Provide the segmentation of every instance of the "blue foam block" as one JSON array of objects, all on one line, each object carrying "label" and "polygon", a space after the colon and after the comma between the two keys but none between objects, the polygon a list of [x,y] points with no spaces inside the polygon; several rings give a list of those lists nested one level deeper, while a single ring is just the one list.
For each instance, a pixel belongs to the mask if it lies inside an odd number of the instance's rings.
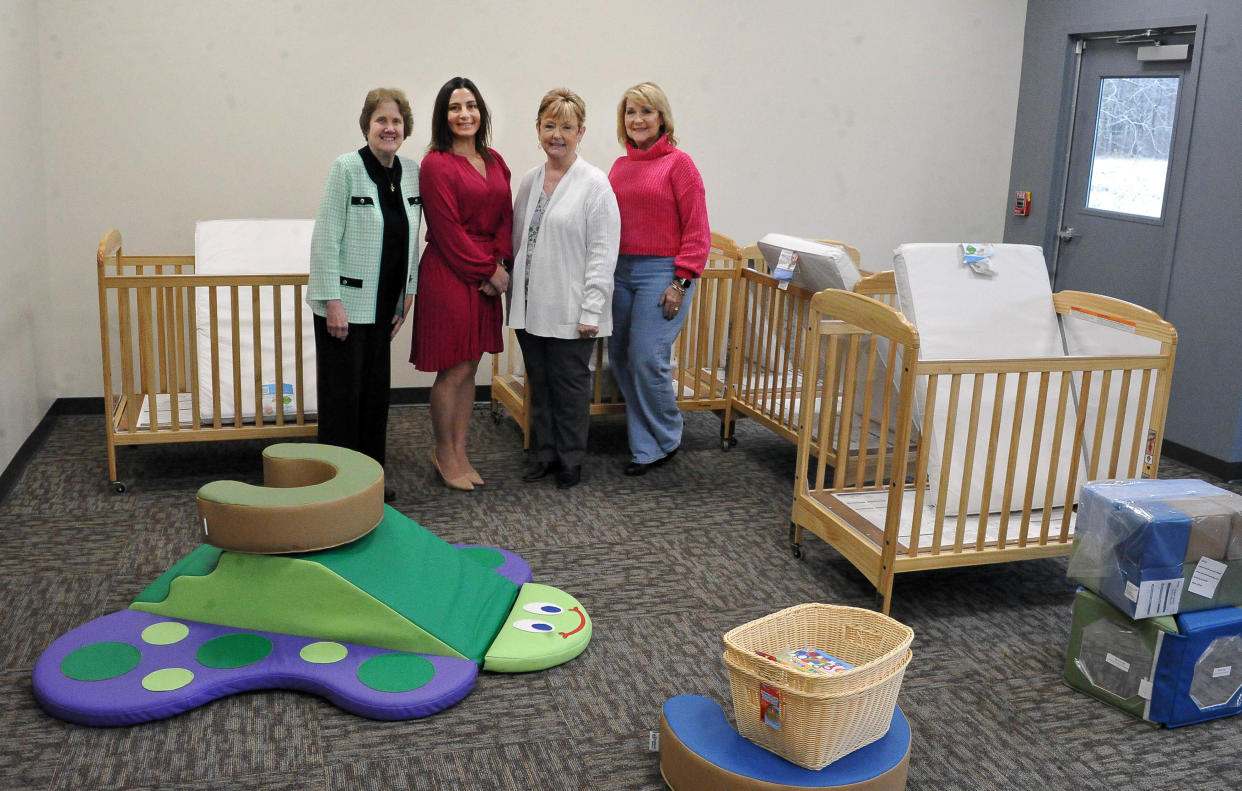
[{"label": "blue foam block", "polygon": [[821,770],[815,771],[800,767],[742,737],[729,723],[724,711],[717,702],[699,695],[683,694],[670,699],[663,705],[663,713],[669,729],[685,747],[708,763],[739,776],[778,785],[813,788],[841,786],[868,781],[897,767],[908,754],[911,738],[909,724],[899,707],[895,709],[889,731],[878,740],[842,757]]}]

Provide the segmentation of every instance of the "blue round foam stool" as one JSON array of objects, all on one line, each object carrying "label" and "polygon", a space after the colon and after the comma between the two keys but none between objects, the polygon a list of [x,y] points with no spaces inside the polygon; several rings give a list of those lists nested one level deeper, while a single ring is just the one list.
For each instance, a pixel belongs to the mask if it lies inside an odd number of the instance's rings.
[{"label": "blue round foam stool", "polygon": [[717,702],[702,696],[686,694],[674,697],[665,702],[661,719],[659,748],[661,775],[673,791],[784,791],[788,789],[833,789],[853,791],[901,791],[906,785],[911,734],[908,722],[899,707],[895,709],[889,732],[878,740],[842,757],[821,770],[815,771],[800,767],[745,739],[729,723],[725,713]]}]

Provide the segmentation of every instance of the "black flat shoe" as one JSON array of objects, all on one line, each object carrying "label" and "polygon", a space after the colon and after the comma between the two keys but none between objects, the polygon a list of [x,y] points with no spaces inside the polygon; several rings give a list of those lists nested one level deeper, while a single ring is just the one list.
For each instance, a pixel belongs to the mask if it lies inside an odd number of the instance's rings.
[{"label": "black flat shoe", "polygon": [[655,464],[653,463],[641,463],[632,461],[624,467],[624,475],[632,477],[645,475]]},{"label": "black flat shoe", "polygon": [[562,468],[558,461],[552,461],[548,462],[538,461],[521,477],[524,482],[533,482],[542,479],[551,473],[556,472]]},{"label": "black flat shoe", "polygon": [[395,501],[397,495],[394,489],[385,486],[384,493],[384,502],[389,503]]},{"label": "black flat shoe", "polygon": [[663,465],[672,459],[679,449],[678,447],[667,453],[666,456],[648,463],[642,463],[635,461],[631,461],[624,469],[624,475],[633,477],[645,475],[649,470]]},{"label": "black flat shoe", "polygon": [[670,461],[677,453],[680,446],[670,451],[665,456],[650,463],[651,466],[656,467],[661,466]]},{"label": "black flat shoe", "polygon": [[576,466],[562,468],[557,474],[556,481],[558,489],[567,489],[579,484],[581,477],[581,465]]}]

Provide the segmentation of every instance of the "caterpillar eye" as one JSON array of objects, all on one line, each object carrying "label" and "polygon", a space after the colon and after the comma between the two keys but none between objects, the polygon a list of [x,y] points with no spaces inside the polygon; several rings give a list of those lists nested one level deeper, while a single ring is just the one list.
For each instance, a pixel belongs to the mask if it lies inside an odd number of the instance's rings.
[{"label": "caterpillar eye", "polygon": [[523,606],[524,611],[540,615],[557,615],[565,612],[564,608],[554,604],[546,602],[532,602]]},{"label": "caterpillar eye", "polygon": [[536,633],[548,633],[554,631],[553,625],[544,621],[533,619],[523,619],[513,622],[513,627],[526,631]]}]

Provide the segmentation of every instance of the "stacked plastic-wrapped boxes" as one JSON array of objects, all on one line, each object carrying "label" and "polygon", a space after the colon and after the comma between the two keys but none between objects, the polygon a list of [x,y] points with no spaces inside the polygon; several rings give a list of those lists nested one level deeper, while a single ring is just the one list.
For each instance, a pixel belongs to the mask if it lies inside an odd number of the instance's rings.
[{"label": "stacked plastic-wrapped boxes", "polygon": [[1064,679],[1068,684],[1142,718],[1172,727],[1242,712],[1242,620],[1242,552],[1242,496],[1196,480],[1097,481],[1084,487],[1079,509],[1074,552],[1069,562],[1068,577],[1085,587],[1076,598]]}]

